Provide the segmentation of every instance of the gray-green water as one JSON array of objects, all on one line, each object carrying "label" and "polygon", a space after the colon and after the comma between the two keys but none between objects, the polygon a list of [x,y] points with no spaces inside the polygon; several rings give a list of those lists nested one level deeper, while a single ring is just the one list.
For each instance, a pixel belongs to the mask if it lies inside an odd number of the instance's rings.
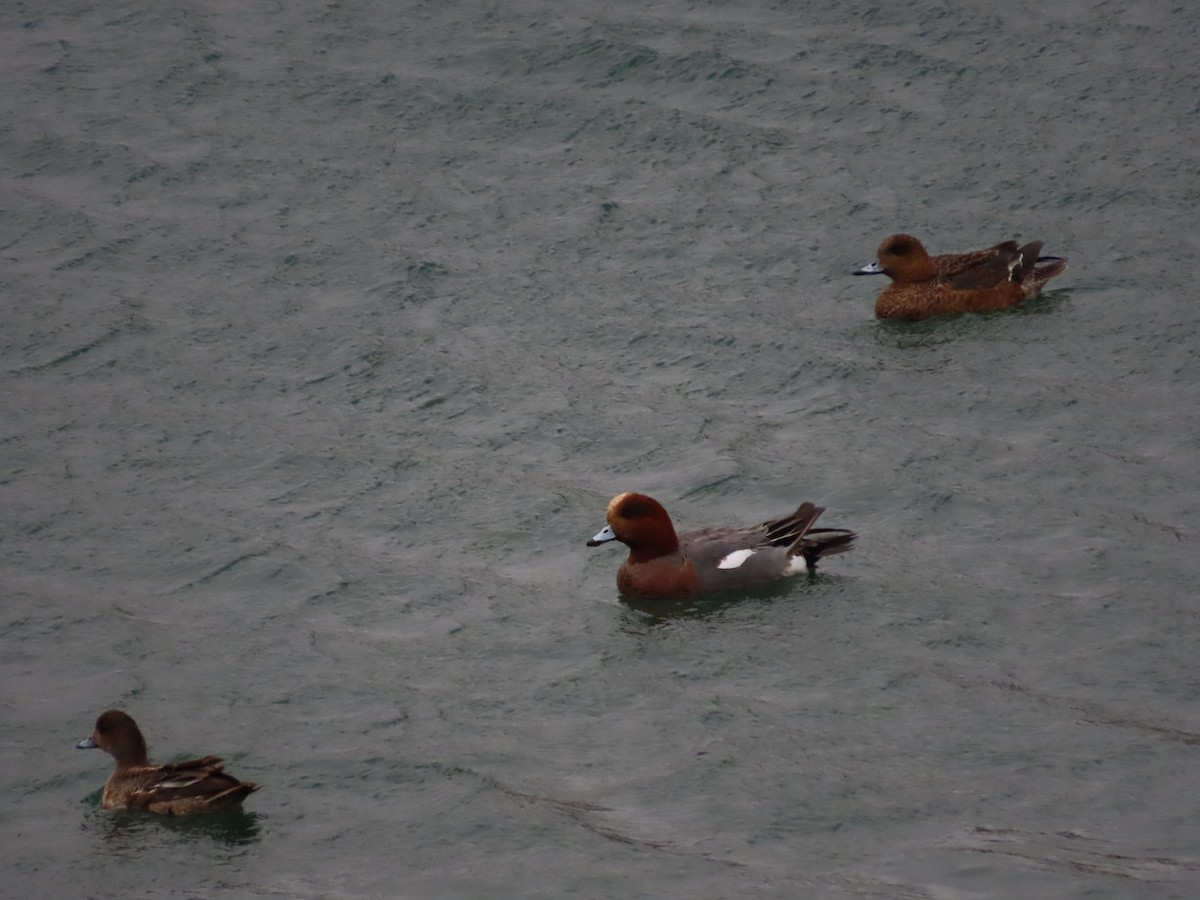
[{"label": "gray-green water", "polygon": [[[1193,896],[1200,876],[1196,521],[1200,312],[1194,295],[1200,160],[1200,13],[1187,3],[798,3],[252,2],[4,4],[0,11],[0,235],[2,702],[0,849],[5,893],[15,897],[473,897],[1152,898]],[[586,550],[611,495],[630,488],[658,496],[683,526],[761,521],[809,498],[830,508],[822,523],[858,529],[861,543],[813,581],[684,608],[620,602],[615,590],[618,549]],[[1018,311],[898,326],[870,318],[879,281],[847,277],[899,229],[946,253],[1020,236],[1072,261],[1045,297]],[[137,717],[157,758],[218,752],[236,775],[264,783],[242,816],[178,823],[96,809],[110,758],[71,749],[111,705]]]}]

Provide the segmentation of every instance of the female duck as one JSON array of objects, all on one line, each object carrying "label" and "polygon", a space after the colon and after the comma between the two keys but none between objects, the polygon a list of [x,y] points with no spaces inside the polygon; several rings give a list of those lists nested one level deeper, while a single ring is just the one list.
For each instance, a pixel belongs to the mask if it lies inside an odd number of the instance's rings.
[{"label": "female duck", "polygon": [[104,809],[136,809],[172,815],[178,815],[237,807],[246,796],[260,788],[258,784],[241,781],[224,772],[221,759],[214,755],[172,764],[152,765],[148,759],[146,743],[135,721],[124,712],[109,709],[98,718],[92,735],[76,744],[77,749],[102,748],[116,759],[116,768],[104,787],[101,804]]},{"label": "female duck", "polygon": [[1068,264],[1061,257],[1039,256],[1043,242],[1037,241],[1021,246],[1015,241],[1003,242],[985,250],[931,257],[917,238],[899,233],[886,239],[879,247],[876,261],[852,273],[856,275],[886,274],[892,281],[878,296],[875,308],[876,317],[918,320],[937,315],[992,310],[1016,305],[1038,294],[1047,281],[1063,272]]}]

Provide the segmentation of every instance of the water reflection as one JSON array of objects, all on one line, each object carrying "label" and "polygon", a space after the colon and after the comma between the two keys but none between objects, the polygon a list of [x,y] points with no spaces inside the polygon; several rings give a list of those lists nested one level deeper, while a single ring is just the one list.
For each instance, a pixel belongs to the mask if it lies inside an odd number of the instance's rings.
[{"label": "water reflection", "polygon": [[[797,589],[796,583],[784,581],[751,590],[729,592],[697,598],[671,599],[654,598],[635,595],[622,595],[619,602],[631,612],[627,617],[627,624],[640,632],[647,627],[660,627],[674,621],[716,619],[732,609],[757,602],[778,600],[790,598],[789,602],[801,601],[807,591]],[[809,581],[820,582],[820,576]]]},{"label": "water reflection", "polygon": [[263,814],[238,810],[224,810],[180,816],[172,816],[135,810],[104,810],[98,807],[102,790],[97,790],[84,800],[91,808],[87,816],[88,823],[101,833],[108,844],[119,849],[139,849],[144,847],[147,839],[169,835],[184,840],[209,840],[230,847],[244,846],[257,841],[266,818]]}]

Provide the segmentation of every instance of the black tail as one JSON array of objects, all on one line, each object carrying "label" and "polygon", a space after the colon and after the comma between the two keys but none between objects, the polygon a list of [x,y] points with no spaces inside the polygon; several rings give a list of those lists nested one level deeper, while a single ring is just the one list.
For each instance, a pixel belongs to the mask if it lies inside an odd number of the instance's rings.
[{"label": "black tail", "polygon": [[811,572],[814,571],[818,560],[824,557],[838,554],[850,550],[857,536],[855,532],[843,529],[811,529],[805,537],[802,546],[802,552]]},{"label": "black tail", "polygon": [[1050,279],[1062,273],[1067,267],[1067,259],[1063,257],[1047,257],[1039,257],[1038,262],[1052,261],[1050,265],[1042,266],[1034,269],[1031,280],[1035,282],[1040,286]]},{"label": "black tail", "polygon": [[786,517],[765,523],[761,526],[767,533],[767,542],[772,545],[786,547],[791,554],[802,554],[810,570],[814,570],[817,560],[823,557],[845,552],[850,549],[856,535],[853,531],[828,528],[816,529],[812,527],[825,509],[806,501],[793,513]]}]

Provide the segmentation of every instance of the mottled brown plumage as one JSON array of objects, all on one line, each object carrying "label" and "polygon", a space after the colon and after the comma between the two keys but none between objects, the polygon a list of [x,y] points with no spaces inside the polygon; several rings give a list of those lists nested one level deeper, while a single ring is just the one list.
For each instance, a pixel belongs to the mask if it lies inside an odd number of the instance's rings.
[{"label": "mottled brown plumage", "polygon": [[236,807],[249,794],[259,789],[258,784],[241,781],[223,771],[222,760],[215,756],[168,764],[154,765],[149,762],[145,740],[133,719],[124,712],[109,709],[98,718],[92,736],[76,744],[78,749],[102,748],[116,759],[116,768],[104,787],[101,804],[104,809],[138,809],[171,815],[180,815]]},{"label": "mottled brown plumage", "polygon": [[[857,275],[886,274],[892,281],[878,296],[875,311],[877,318],[923,319],[935,315],[992,310],[1016,305],[1036,295],[1048,280],[1062,273],[1068,265],[1064,258],[1039,256],[1043,242],[1037,241],[1021,246],[1015,241],[1003,242],[985,250],[931,257],[917,239],[907,234],[897,234],[888,238],[880,245],[875,262],[853,273]],[[1039,268],[1037,262],[1048,262]]]}]

